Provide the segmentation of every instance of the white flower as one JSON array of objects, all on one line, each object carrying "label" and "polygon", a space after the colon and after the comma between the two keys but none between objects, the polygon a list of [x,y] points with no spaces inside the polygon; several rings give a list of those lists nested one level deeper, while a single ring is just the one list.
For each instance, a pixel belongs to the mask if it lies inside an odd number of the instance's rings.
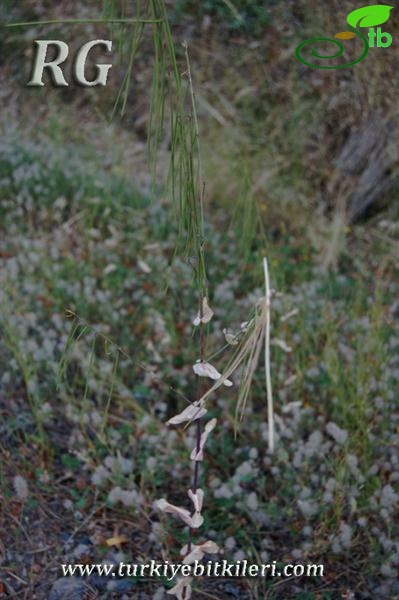
[{"label": "white flower", "polygon": [[294,413],[298,411],[302,406],[302,402],[300,401],[292,401],[292,402],[285,404],[282,409],[283,413],[287,413],[292,412]]},{"label": "white flower", "polygon": [[198,327],[201,323],[206,324],[211,320],[214,314],[212,310],[209,306],[207,297],[206,296],[203,298],[202,307],[202,318],[200,313],[199,311],[196,317],[193,321],[193,325]]},{"label": "white flower", "polygon": [[199,449],[197,452],[197,447],[194,448],[190,456],[191,460],[196,461],[203,461],[203,452],[207,439],[209,435],[216,425],[217,421],[215,418],[207,423],[205,427],[204,431],[201,435]]},{"label": "white flower", "polygon": [[104,482],[111,477],[111,474],[109,470],[103,465],[99,465],[95,470],[93,474],[92,475],[91,480],[94,485],[99,486],[103,485]]},{"label": "white flower", "polygon": [[188,545],[185,545],[181,550],[181,555],[185,557],[183,561],[184,564],[191,564],[197,561],[201,561],[205,554],[215,554],[219,552],[219,548],[215,542],[211,541],[206,541],[201,544],[197,545],[192,545],[191,550],[189,554],[187,554],[188,550]]},{"label": "white flower", "polygon": [[119,451],[117,451],[118,458],[117,459],[119,464],[119,468],[122,474],[126,474],[126,475],[130,474],[133,470],[133,463],[132,459],[126,458],[123,457]]},{"label": "white flower", "polygon": [[200,513],[202,509],[203,503],[204,493],[202,489],[198,488],[195,493],[190,489],[188,491],[188,495],[191,500],[192,500],[194,507],[195,512],[196,512]]},{"label": "white flower", "polygon": [[[192,544],[192,548],[189,554],[183,559],[183,563],[186,564],[191,564],[195,562],[196,561],[201,561],[204,556],[204,553],[199,546],[193,545]],[[181,554],[183,555],[188,552],[187,551],[187,546],[184,546],[181,551]]]},{"label": "white flower", "polygon": [[198,402],[194,402],[189,405],[180,413],[176,415],[167,421],[167,425],[177,425],[187,421],[193,421],[199,419],[207,413],[206,409],[199,406]]},{"label": "white flower", "polygon": [[258,450],[255,448],[251,448],[249,454],[249,458],[253,460],[256,460],[258,457]]},{"label": "white flower", "polygon": [[214,494],[215,498],[228,498],[226,499],[232,498],[234,494],[233,492],[227,484],[223,484],[219,487],[214,489]]},{"label": "white flower", "polygon": [[305,517],[311,517],[315,515],[318,511],[318,507],[317,504],[310,502],[312,501],[304,500],[298,500],[297,502],[298,506]]},{"label": "white flower", "polygon": [[234,538],[235,537],[229,536],[225,541],[225,547],[227,550],[231,550],[236,546],[236,542]]},{"label": "white flower", "polygon": [[238,345],[239,341],[238,340],[238,336],[235,334],[230,332],[226,329],[223,329],[223,333],[226,341],[229,345],[234,345],[232,346]]},{"label": "white flower", "polygon": [[338,444],[343,445],[346,441],[348,436],[348,432],[342,429],[332,422],[328,422],[326,426],[326,430],[327,432]]},{"label": "white flower", "polygon": [[103,272],[104,275],[107,275],[112,273],[117,270],[117,268],[115,264],[111,263],[107,265]]},{"label": "white flower", "polygon": [[104,459],[104,463],[107,468],[111,471],[115,471],[116,465],[116,461],[115,457],[109,455]]},{"label": "white flower", "polygon": [[249,494],[247,498],[247,507],[252,511],[256,511],[258,507],[258,503],[257,496],[255,492],[253,492]]},{"label": "white flower", "polygon": [[148,274],[152,271],[148,264],[144,261],[140,259],[137,262],[137,264],[140,269],[143,273]]},{"label": "white flower", "polygon": [[130,474],[133,469],[133,460],[126,458],[124,458],[118,450],[117,453],[117,458],[109,455],[104,459],[104,463],[107,468],[108,469],[113,472],[117,472],[119,471],[123,474]]},{"label": "white flower", "polygon": [[190,584],[193,578],[189,577],[186,577],[184,578],[178,578],[178,579],[174,587],[167,591],[166,593],[171,595],[175,595],[178,600],[190,600],[192,593],[192,589]]},{"label": "white flower", "polygon": [[286,343],[284,340],[276,338],[273,338],[270,343],[271,343],[271,345],[277,346],[285,352],[287,353],[291,353],[292,352],[292,348],[286,344]]},{"label": "white flower", "polygon": [[[213,380],[219,380],[222,376],[217,370],[214,366],[207,362],[203,361],[197,361],[193,366],[193,370],[196,375],[203,377],[207,377]],[[230,387],[234,384],[230,380],[226,379],[223,382],[224,386]]]},{"label": "white flower", "polygon": [[344,548],[349,549],[351,545],[352,535],[352,530],[350,526],[346,523],[342,521],[341,521],[340,525],[339,536],[340,540],[339,540],[341,544]]},{"label": "white flower", "polygon": [[284,381],[283,386],[286,387],[290,386],[291,385],[297,380],[298,376],[295,374],[293,374]]},{"label": "white flower", "polygon": [[359,475],[358,462],[358,460],[356,456],[352,454],[348,454],[346,458],[346,461],[348,466],[351,473],[356,477]]},{"label": "white flower", "polygon": [[21,502],[25,502],[27,499],[29,494],[29,490],[27,482],[22,476],[18,475],[16,475],[13,480],[13,484],[17,497]]},{"label": "white flower", "polygon": [[381,505],[387,508],[390,508],[394,506],[399,500],[399,496],[394,490],[391,485],[385,485],[382,490],[381,492],[381,496],[380,501]]},{"label": "white flower", "polygon": [[157,464],[157,462],[155,458],[153,457],[149,457],[146,461],[146,465],[147,469],[152,470],[154,470]]},{"label": "white flower", "polygon": [[140,504],[141,500],[139,495],[136,490],[124,490],[118,486],[112,488],[108,495],[108,500],[111,504],[115,504],[119,502],[128,507]]},{"label": "white flower", "polygon": [[172,514],[179,517],[186,525],[193,529],[199,528],[203,524],[203,519],[202,515],[198,512],[196,512],[191,516],[190,512],[186,509],[181,508],[171,504],[163,498],[156,502],[156,507],[163,512]]},{"label": "white flower", "polygon": [[281,322],[285,322],[294,316],[295,316],[300,312],[296,308],[281,316],[280,318]]}]

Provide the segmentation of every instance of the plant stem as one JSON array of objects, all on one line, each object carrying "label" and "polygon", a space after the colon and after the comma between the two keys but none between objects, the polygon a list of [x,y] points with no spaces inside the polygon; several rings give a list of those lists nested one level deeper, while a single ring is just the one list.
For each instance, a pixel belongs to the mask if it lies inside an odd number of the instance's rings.
[{"label": "plant stem", "polygon": [[[195,95],[193,86],[187,41],[183,45],[185,52],[188,82],[190,94],[192,115],[193,119],[195,139],[198,161],[197,182],[196,180],[198,190],[196,200],[197,204],[196,215],[198,220],[196,230],[197,228],[198,276],[199,308],[200,325],[199,323],[199,358],[202,363],[205,359],[205,333],[203,320],[203,305],[205,294],[206,282],[205,269],[204,246],[204,184],[201,158],[198,120],[195,101]],[[199,461],[195,460],[192,484],[192,490],[195,495],[198,488],[199,478]],[[198,453],[200,449],[201,439],[201,419],[197,419],[196,424],[196,452]],[[197,388],[197,401],[202,397],[202,389],[201,380],[199,377]],[[191,551],[193,535],[194,531],[190,528],[189,532],[188,553]]]},{"label": "plant stem", "polygon": [[[203,362],[205,354],[205,339],[204,324],[202,323],[203,313],[203,294],[201,289],[200,291],[200,309],[199,307],[200,322],[199,329],[200,361]],[[196,460],[194,463],[194,470],[192,484],[192,490],[195,495],[198,487],[199,477],[199,467],[200,461]],[[201,420],[200,418],[196,420],[196,454],[200,451],[201,435]],[[197,401],[201,398],[202,392],[201,378],[198,378],[197,391]],[[192,543],[193,531],[190,527],[189,531],[188,552],[190,554]]]},{"label": "plant stem", "polygon": [[194,126],[195,136],[199,159],[198,162],[198,173],[200,193],[199,195],[200,215],[200,226],[201,236],[203,239],[204,225],[204,182],[200,152],[200,145],[199,126],[196,108],[195,94],[192,81],[190,62],[188,52],[188,46],[187,41],[184,41],[183,46],[185,50],[185,54],[187,67],[187,74],[191,99],[192,110]]},{"label": "plant stem", "polygon": [[268,414],[268,444],[270,452],[274,452],[274,417],[273,400],[270,367],[270,320],[271,300],[270,283],[269,278],[268,263],[266,258],[263,258],[263,262],[265,285],[266,318],[265,337],[265,372],[267,396]]}]

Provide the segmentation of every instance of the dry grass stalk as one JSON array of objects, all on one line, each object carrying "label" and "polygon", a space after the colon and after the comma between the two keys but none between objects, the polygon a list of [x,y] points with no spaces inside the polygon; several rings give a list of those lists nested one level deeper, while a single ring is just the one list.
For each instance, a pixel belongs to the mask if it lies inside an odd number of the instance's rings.
[{"label": "dry grass stalk", "polygon": [[274,449],[274,418],[273,399],[270,366],[270,319],[271,293],[267,260],[265,257],[263,263],[265,283],[265,296],[256,304],[254,316],[245,329],[245,333],[226,369],[215,383],[198,401],[201,407],[206,401],[238,368],[243,367],[236,410],[236,416],[242,420],[250,391],[255,371],[257,367],[262,348],[264,348],[266,389],[268,409],[269,449],[272,453]]}]

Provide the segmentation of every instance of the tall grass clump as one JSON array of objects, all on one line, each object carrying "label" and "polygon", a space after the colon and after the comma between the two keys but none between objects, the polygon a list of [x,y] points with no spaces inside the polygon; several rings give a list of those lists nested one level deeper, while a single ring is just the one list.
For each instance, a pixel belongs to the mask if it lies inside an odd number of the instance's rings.
[{"label": "tall grass clump", "polygon": [[[163,0],[151,0],[148,5],[150,15],[143,11],[139,2],[134,17],[130,19],[115,12],[115,4],[105,3],[102,23],[121,27],[121,37],[126,36],[129,48],[127,70],[115,102],[113,116],[118,109],[123,116],[126,109],[134,64],[146,25],[152,25],[154,56],[148,130],[148,147],[149,163],[156,174],[158,146],[164,135],[166,124],[166,114],[169,113],[170,159],[168,182],[178,221],[178,237],[174,255],[182,254],[193,267],[193,283],[197,297],[197,316],[193,319],[194,335],[197,345],[197,360],[192,366],[192,372],[197,378],[196,398],[185,398],[186,405],[180,412],[166,421],[169,427],[195,427],[195,444],[190,454],[192,466],[192,481],[187,493],[191,506],[171,504],[165,497],[158,500],[155,506],[162,512],[178,517],[188,529],[186,543],[181,550],[184,564],[191,564],[209,554],[220,552],[215,541],[198,538],[198,530],[205,520],[202,514],[205,492],[201,484],[200,464],[204,459],[207,440],[217,424],[217,419],[204,420],[210,408],[210,398],[222,385],[229,388],[234,385],[233,378],[239,383],[236,413],[237,423],[243,418],[255,371],[262,351],[265,356],[266,391],[268,405],[269,435],[269,450],[274,450],[273,411],[270,366],[270,320],[271,294],[267,261],[264,259],[265,296],[257,301],[249,318],[234,334],[226,333],[226,346],[210,355],[207,345],[207,332],[214,313],[210,305],[210,292],[206,268],[205,198],[206,191],[201,156],[200,133],[193,80],[187,43],[183,44],[185,66],[182,75]],[[73,318],[73,323],[59,367],[57,386],[67,392],[68,376],[68,358],[83,337],[89,335],[91,347],[86,370],[86,383],[82,386],[81,415],[83,429],[91,382],[94,374],[98,340],[101,339],[106,348],[112,347],[113,362],[98,435],[99,444],[106,445],[105,432],[120,359],[130,360],[129,355],[106,335],[71,310],[67,313]],[[183,578],[177,580],[169,592],[184,600],[191,598],[191,579]],[[234,350],[222,373],[213,365],[211,359],[228,349]],[[203,383],[207,378],[214,382],[208,389]],[[136,361],[140,368],[147,369]],[[240,378],[235,374],[241,370]]]}]

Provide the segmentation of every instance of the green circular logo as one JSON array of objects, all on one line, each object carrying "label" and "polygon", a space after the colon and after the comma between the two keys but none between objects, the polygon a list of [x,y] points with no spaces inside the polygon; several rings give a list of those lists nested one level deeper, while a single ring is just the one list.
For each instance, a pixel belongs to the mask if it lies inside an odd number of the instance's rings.
[{"label": "green circular logo", "polygon": [[369,45],[366,37],[361,33],[355,29],[351,29],[355,35],[361,38],[364,44],[364,49],[362,55],[354,61],[340,65],[320,65],[314,64],[308,61],[301,56],[301,52],[304,46],[320,42],[328,42],[333,44],[339,49],[335,54],[325,55],[320,55],[313,47],[312,52],[313,56],[319,59],[328,60],[336,58],[342,55],[345,49],[343,44],[335,39],[327,38],[312,38],[301,43],[296,49],[295,53],[298,60],[307,66],[320,69],[342,69],[357,64],[365,58],[369,50]]}]

